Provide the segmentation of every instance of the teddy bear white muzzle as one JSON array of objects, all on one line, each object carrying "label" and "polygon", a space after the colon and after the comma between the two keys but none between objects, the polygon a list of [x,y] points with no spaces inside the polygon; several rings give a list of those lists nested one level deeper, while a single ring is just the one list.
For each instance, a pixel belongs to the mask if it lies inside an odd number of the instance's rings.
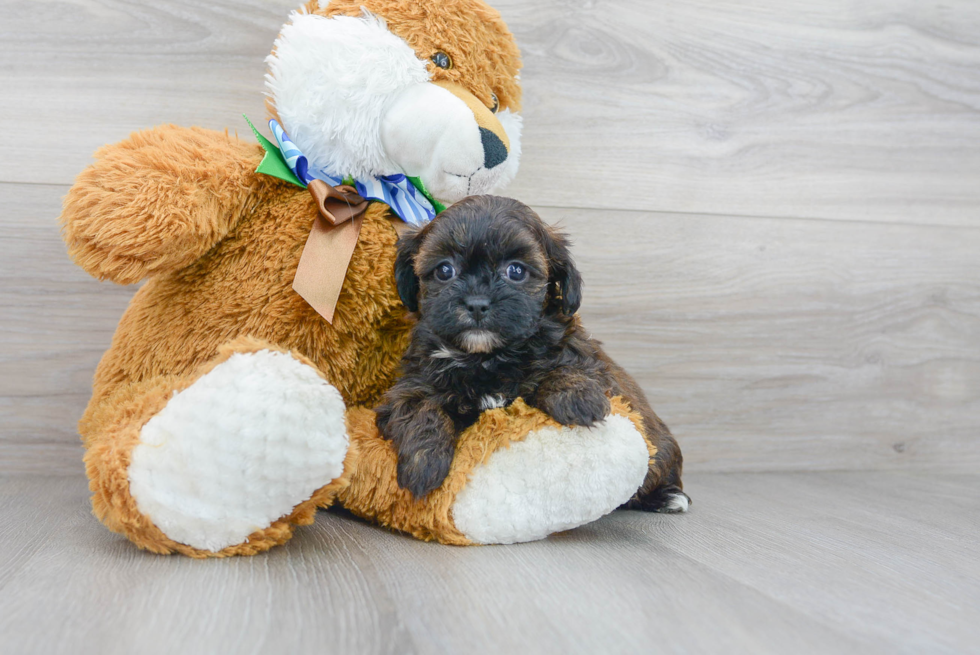
[{"label": "teddy bear white muzzle", "polygon": [[277,40],[275,52],[270,56],[267,83],[282,126],[309,161],[310,167],[337,177],[374,177],[401,174],[420,178],[429,193],[447,205],[470,195],[497,192],[515,177],[519,164],[521,116],[504,108],[495,114],[464,87],[445,81],[433,80],[423,59],[401,38],[389,31],[383,20],[366,12],[362,17],[331,17],[294,13]]},{"label": "teddy bear white muzzle", "polygon": [[520,121],[517,115],[506,112],[506,120],[500,120],[487,109],[479,121],[470,105],[478,101],[474,98],[468,103],[463,95],[467,92],[448,88],[437,83],[427,82],[407,87],[392,96],[385,109],[381,125],[382,144],[387,156],[408,175],[420,177],[429,192],[446,203],[452,203],[470,195],[494,192],[512,180],[516,172],[519,158]]}]

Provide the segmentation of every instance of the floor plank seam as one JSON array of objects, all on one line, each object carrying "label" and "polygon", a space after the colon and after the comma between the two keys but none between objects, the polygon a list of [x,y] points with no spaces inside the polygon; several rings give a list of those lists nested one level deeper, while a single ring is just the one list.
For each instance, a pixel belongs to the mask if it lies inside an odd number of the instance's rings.
[{"label": "floor plank seam", "polygon": [[[637,209],[629,208],[562,205],[541,203],[535,203],[534,208],[539,209],[579,211],[609,211],[633,214],[672,216],[681,216],[751,220],[767,220],[780,221],[791,220],[813,222],[824,224],[836,224],[840,223],[871,226],[902,226],[938,229],[980,231],[980,219],[977,225],[958,225],[939,223],[930,223],[907,220],[882,220],[822,217],[818,216],[764,215],[712,212],[694,212],[679,210],[657,209]],[[73,184],[58,182],[48,182],[0,180],[0,186],[58,187],[67,192]],[[508,196],[506,189],[500,194]]]},{"label": "floor plank seam", "polygon": [[0,185],[18,186],[17,185],[40,187],[60,187],[65,189],[66,192],[73,185],[60,182],[45,182],[23,181],[0,180]]},{"label": "floor plank seam", "polygon": [[[533,208],[538,209],[578,211],[615,212],[650,215],[681,216],[751,220],[765,220],[782,221],[789,220],[813,222],[824,224],[837,224],[842,223],[869,226],[897,226],[908,227],[941,228],[953,230],[966,230],[973,231],[980,230],[980,219],[976,225],[955,225],[939,223],[927,223],[903,220],[896,221],[808,216],[774,215],[770,216],[732,213],[692,212],[677,210],[618,208],[606,206],[602,207],[595,207],[556,205],[540,203],[534,203]],[[507,195],[505,190],[502,195]]]}]

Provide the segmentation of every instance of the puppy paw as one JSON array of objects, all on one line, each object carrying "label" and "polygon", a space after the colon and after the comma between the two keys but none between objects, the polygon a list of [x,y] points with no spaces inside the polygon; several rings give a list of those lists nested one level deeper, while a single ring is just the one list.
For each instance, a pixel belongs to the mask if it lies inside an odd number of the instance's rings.
[{"label": "puppy paw", "polygon": [[455,450],[456,436],[452,422],[439,407],[430,401],[417,402],[395,402],[378,407],[376,422],[383,437],[393,443],[398,454],[397,481],[401,488],[409,490],[415,498],[422,498],[442,484],[448,474]]},{"label": "puppy paw", "polygon": [[440,444],[425,448],[414,449],[409,452],[399,452],[397,471],[397,481],[400,487],[411,492],[415,498],[421,499],[440,486],[448,475],[453,456],[453,450],[451,443],[447,449],[444,445]]},{"label": "puppy paw", "polygon": [[625,505],[625,509],[632,509],[650,512],[674,514],[687,512],[692,502],[689,496],[676,486],[660,487],[641,497],[634,498]]},{"label": "puppy paw", "polygon": [[543,398],[539,400],[539,407],[559,423],[568,426],[579,426],[590,427],[604,419],[610,413],[610,401],[598,384],[591,383],[576,388],[552,392]]}]

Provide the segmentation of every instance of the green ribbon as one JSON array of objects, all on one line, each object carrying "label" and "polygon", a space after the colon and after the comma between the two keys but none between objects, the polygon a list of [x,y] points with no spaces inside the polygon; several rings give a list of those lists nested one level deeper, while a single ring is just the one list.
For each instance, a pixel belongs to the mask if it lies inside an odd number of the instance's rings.
[{"label": "green ribbon", "polygon": [[[286,162],[279,147],[260,133],[245,114],[242,114],[259,143],[267,152],[254,172],[278,178],[301,188],[307,188],[305,184],[295,175]],[[430,201],[437,214],[445,211],[446,206],[434,198],[427,190],[419,177],[405,176],[415,188]],[[353,186],[355,181],[349,176],[344,179],[344,183]]]},{"label": "green ribbon", "polygon": [[258,131],[245,114],[242,114],[246,121],[266,153],[255,172],[278,178],[302,188],[307,186],[295,175],[286,162],[279,148]]}]

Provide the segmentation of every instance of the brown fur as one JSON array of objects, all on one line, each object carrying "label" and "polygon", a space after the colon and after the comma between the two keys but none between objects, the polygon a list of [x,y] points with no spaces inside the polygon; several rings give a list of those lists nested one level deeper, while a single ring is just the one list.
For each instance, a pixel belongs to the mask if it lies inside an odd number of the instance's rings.
[{"label": "brown fur", "polygon": [[188,375],[165,375],[134,383],[119,386],[100,403],[91,405],[80,426],[83,435],[89,435],[86,441],[87,451],[84,459],[92,493],[93,513],[111,530],[125,535],[139,547],[161,554],[179,553],[196,558],[257,554],[288,540],[293,534],[294,526],[312,524],[317,507],[326,498],[332,500],[343,482],[334,481],[267,528],[254,532],[245,542],[213,552],[198,549],[171,540],[137,509],[136,502],[129,493],[128,470],[131,452],[138,442],[141,428],[150,418],[164,407],[175,391],[183,391],[200,377],[236,353],[263,350],[279,350],[270,344],[245,337],[237,340],[220,349],[216,357]]},{"label": "brown fur", "polygon": [[[366,10],[385,19],[390,31],[405,40],[427,64],[432,80],[460,84],[488,107],[493,107],[493,95],[497,96],[499,108],[517,112],[521,110],[522,90],[515,77],[521,66],[520,52],[512,35],[497,11],[477,0],[440,0],[437,4],[427,0],[332,0],[324,10],[318,9],[318,0],[311,0],[304,6],[307,12],[325,16],[344,15],[358,17]],[[450,55],[453,65],[449,70],[440,68],[430,61],[433,54],[440,51]],[[270,96],[265,102],[270,117],[278,118],[273,100]],[[473,13],[480,19],[472,22],[467,18]]]},{"label": "brown fur", "polygon": [[[497,11],[477,0],[345,0],[332,0],[325,10],[317,10],[317,0],[311,0],[306,6],[309,12],[327,16],[339,15],[360,16],[363,8],[385,19],[389,30],[406,41],[422,59],[428,60],[439,50],[451,56],[453,67],[445,71],[429,61],[428,67],[434,81],[453,81],[463,86],[490,108],[492,104],[491,94],[496,94],[501,108],[519,111],[521,107],[521,88],[514,75],[521,67],[521,57],[513,36]],[[476,15],[477,21],[470,21],[469,15]]]},{"label": "brown fur", "polygon": [[[95,374],[92,399],[80,423],[95,514],[112,530],[121,532],[138,545],[157,552],[177,551],[192,556],[213,555],[172,542],[138,512],[128,490],[129,455],[145,422],[162,408],[173,390],[185,388],[235,350],[250,351],[254,341],[308,361],[342,393],[347,405],[374,403],[390,385],[410,327],[391,278],[397,236],[385,204],[370,205],[331,326],[291,290],[292,278],[317,210],[307,191],[253,172],[262,155],[262,148],[216,132],[167,126],[137,134],[121,144],[101,149],[96,163],[84,172],[69,192],[61,219],[65,239],[73,259],[96,277],[126,283],[152,276],[133,298]],[[317,502],[310,501],[243,544],[217,554],[252,554],[289,539],[294,524],[311,523]]]},{"label": "brown fur", "polygon": [[[128,471],[130,455],[146,422],[161,409],[174,391],[184,389],[233,353],[267,349],[283,351],[310,365],[339,390],[348,406],[376,403],[391,384],[400,357],[407,346],[410,326],[393,281],[396,235],[387,206],[376,202],[369,207],[331,326],[290,289],[298,260],[317,212],[307,191],[253,172],[264,154],[260,146],[220,132],[168,125],[136,133],[124,142],[99,149],[94,164],[81,173],[66,198],[60,221],[70,256],[94,277],[127,285],[149,278],[133,298],[95,375],[93,395],[79,426],[86,450],[85,463],[93,496],[93,511],[108,527],[153,552],[202,557],[257,553],[290,539],[294,526],[311,523],[316,506],[330,506],[338,495],[355,512],[424,538],[464,544],[447,513],[453,496],[464,485],[468,469],[545,419],[539,412],[491,411],[462,443],[459,464],[437,502],[421,507],[397,489],[390,448],[376,433],[373,413],[354,407],[347,418],[352,441],[343,476],[243,543],[211,554],[170,540],[139,511],[129,492]],[[520,64],[515,43],[496,13],[471,0],[451,0],[437,4],[398,0],[333,0],[326,13],[359,13],[361,4],[380,15],[426,59],[438,48],[455,57],[453,70],[433,69],[435,78],[459,81],[488,105],[494,92],[503,106],[518,109],[521,91],[513,78]],[[475,25],[451,19],[455,2],[478,10],[484,19]],[[481,55],[468,59],[461,54],[469,48]]]},{"label": "brown fur", "polygon": [[[213,358],[222,346],[244,334],[308,357],[351,405],[374,402],[390,384],[410,328],[391,277],[397,235],[389,220],[389,208],[378,202],[370,206],[348,272],[332,325],[324,322],[306,302],[291,290],[292,278],[317,211],[312,196],[303,189],[253,172],[263,153],[259,146],[243,144],[225,134],[169,126],[137,134],[117,147],[136,154],[121,165],[114,149],[85,172],[67,195],[62,220],[70,254],[94,276],[132,282],[151,272],[157,272],[138,292],[120,322],[113,344],[96,371],[93,402],[115,386],[160,375],[184,375]],[[195,248],[208,253],[179,268],[184,257],[165,251],[156,233],[168,228],[182,244],[197,236]],[[207,153],[227,154],[226,162],[212,156],[209,176],[179,174],[181,157],[192,170]],[[229,203],[223,212],[214,207],[216,199],[193,190],[195,184],[207,189],[220,183],[236,192],[220,197]],[[133,178],[151,180],[127,185],[115,181]],[[98,241],[88,235],[101,223]],[[154,165],[165,160],[164,174]],[[134,229],[134,222],[150,227]]]},{"label": "brown fur", "polygon": [[[516,200],[486,195],[469,197],[453,205],[420,231],[407,233],[399,240],[395,274],[403,301],[420,316],[402,363],[402,373],[377,410],[379,427],[398,452],[398,482],[420,498],[441,484],[450,469],[459,433],[478,419],[482,401],[489,397],[508,404],[520,398],[565,425],[592,426],[609,414],[609,397],[621,396],[643,416],[644,434],[658,450],[643,487],[628,507],[653,511],[673,511],[671,495],[681,493],[682,454],[665,424],[656,416],[636,382],[603,352],[598,342],[588,336],[575,314],[582,296],[582,281],[571,256],[568,238],[543,223],[534,211]],[[473,351],[466,338],[476,330],[492,336],[493,347]],[[516,264],[523,273],[519,279],[508,278],[508,270]],[[437,277],[444,268],[453,272],[444,278]]]},{"label": "brown fur", "polygon": [[[375,426],[375,413],[364,408],[350,409],[347,419],[352,451],[358,452],[347,457],[354,464],[345,472],[344,481],[348,484],[340,492],[338,498],[344,506],[362,517],[369,518],[427,541],[433,540],[452,545],[470,545],[470,541],[456,529],[451,517],[451,507],[458,493],[467,483],[470,472],[478,465],[486,463],[494,452],[524,438],[533,431],[558,424],[545,414],[519,400],[508,407],[483,412],[476,423],[462,433],[457,442],[455,455],[445,481],[423,500],[415,499],[409,491],[400,487],[396,481],[397,453],[393,443],[383,439]],[[642,433],[642,419],[623,398],[611,399],[611,413],[627,416]],[[657,449],[647,440],[652,463]]]}]

